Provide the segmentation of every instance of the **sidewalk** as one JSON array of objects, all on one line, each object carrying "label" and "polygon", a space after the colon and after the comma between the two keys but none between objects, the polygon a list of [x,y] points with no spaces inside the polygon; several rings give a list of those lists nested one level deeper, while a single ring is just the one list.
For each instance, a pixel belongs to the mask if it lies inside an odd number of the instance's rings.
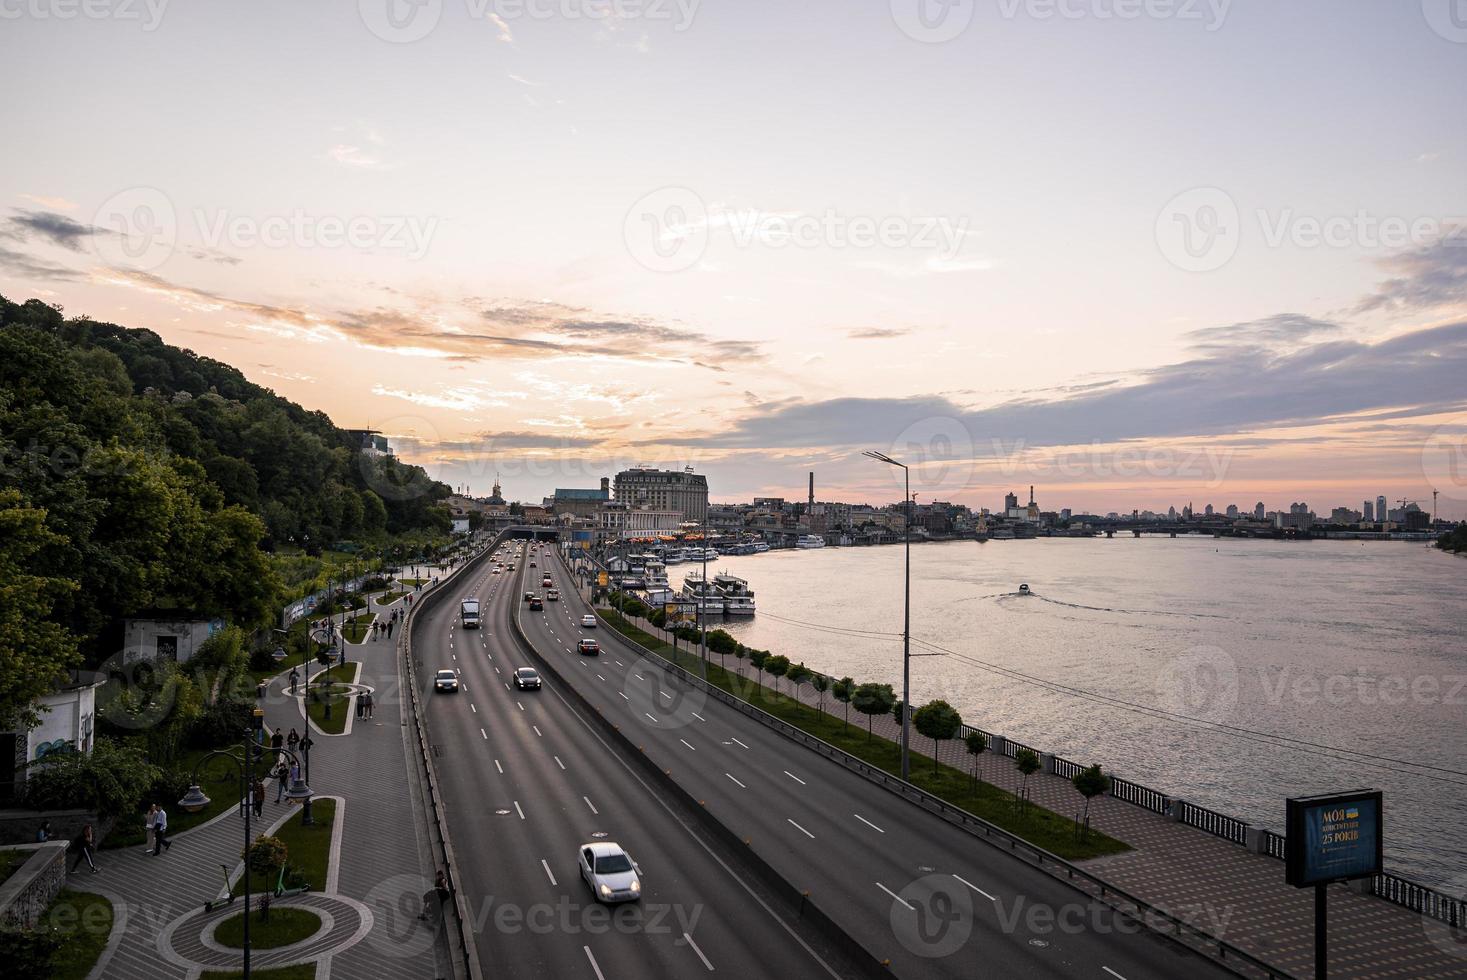
[{"label": "sidewalk", "polygon": [[[1284,863],[1109,795],[1091,801],[1091,827],[1132,846],[1129,852],[1078,863],[1122,889],[1300,978],[1313,976],[1314,891],[1286,885]],[[1452,933],[1446,925],[1373,896],[1355,894],[1344,886],[1333,886],[1329,894],[1330,976],[1341,978],[1467,978],[1467,932]],[[1041,773],[1029,778],[1030,799],[1060,815],[1075,816],[1083,810],[1084,800],[1067,778]],[[981,779],[1016,794],[1021,778],[1011,758],[989,752],[979,758]],[[960,741],[941,742],[938,760],[968,773],[973,761]],[[873,733],[899,743],[901,726],[890,714],[874,718]],[[930,755],[933,742],[912,732],[912,751]],[[669,642],[671,637],[643,619],[632,619],[635,626]],[[840,719],[844,707],[826,692],[824,711]],[[709,653],[710,661],[735,671],[738,660]],[[816,694],[807,684],[799,693],[801,704],[816,705]],[[755,682],[758,673],[743,660],[744,676]],[[867,718],[853,712],[852,725],[865,728]],[[781,684],[780,693],[788,697],[791,685]]]},{"label": "sidewalk", "polygon": [[[301,905],[321,911],[327,927],[313,938],[283,949],[253,952],[253,969],[316,961],[318,980],[331,978],[431,978],[451,975],[434,927],[417,919],[423,893],[430,889],[434,870],[416,795],[417,780],[409,772],[395,642],[383,638],[347,646],[348,657],[361,664],[358,681],[375,689],[374,718],[356,719],[351,734],[333,736],[314,731],[310,785],[316,798],[338,798],[331,866],[325,891],[282,900],[278,905]],[[212,948],[206,937],[217,920],[238,913],[241,902],[209,915],[201,912],[203,903],[222,894],[222,863],[238,871],[245,832],[236,806],[210,822],[172,837],[174,847],[155,858],[138,847],[100,853],[101,874],[68,874],[68,887],[105,894],[113,903],[117,918],[111,939],[91,978],[192,978],[202,969],[239,969],[240,955]],[[299,700],[283,693],[288,682],[284,674],[271,681],[264,705],[268,728],[301,726]],[[258,835],[294,814],[298,807],[275,803],[267,791],[263,820],[251,830]],[[177,814],[177,801],[167,800],[164,807]]]}]

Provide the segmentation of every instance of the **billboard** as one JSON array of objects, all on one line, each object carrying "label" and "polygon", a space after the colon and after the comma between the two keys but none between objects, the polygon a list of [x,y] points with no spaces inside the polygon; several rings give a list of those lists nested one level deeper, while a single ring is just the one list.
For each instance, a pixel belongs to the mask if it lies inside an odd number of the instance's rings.
[{"label": "billboard", "polygon": [[1362,790],[1348,793],[1288,799],[1286,804],[1287,840],[1286,880],[1291,886],[1304,887],[1372,876],[1382,871],[1383,853],[1383,800],[1381,791]]}]

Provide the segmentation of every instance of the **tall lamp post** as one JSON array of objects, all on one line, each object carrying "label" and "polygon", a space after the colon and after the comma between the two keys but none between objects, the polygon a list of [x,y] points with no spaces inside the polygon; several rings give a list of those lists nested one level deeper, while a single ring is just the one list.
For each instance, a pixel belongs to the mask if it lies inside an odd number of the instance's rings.
[{"label": "tall lamp post", "polygon": [[[253,712],[250,727],[244,734],[244,750],[243,757],[225,749],[212,751],[198,761],[193,770],[189,788],[178,804],[186,812],[197,813],[210,804],[210,798],[202,791],[199,781],[199,773],[213,758],[222,757],[234,763],[245,786],[252,792],[255,781],[255,760],[264,753],[258,739],[263,727],[263,709],[256,708]],[[251,877],[249,863],[249,849],[252,843],[252,807],[245,806],[244,891],[243,955],[242,976],[247,980],[251,975],[251,948],[250,927]],[[312,792],[304,779],[297,779],[286,792],[287,798],[302,800],[308,805]]]},{"label": "tall lamp post", "polygon": [[906,465],[878,451],[864,451],[863,456],[901,468],[904,476],[904,529],[905,551],[904,596],[902,718],[901,747],[901,776],[903,780],[909,779],[910,703],[910,562],[911,522],[909,469]]}]

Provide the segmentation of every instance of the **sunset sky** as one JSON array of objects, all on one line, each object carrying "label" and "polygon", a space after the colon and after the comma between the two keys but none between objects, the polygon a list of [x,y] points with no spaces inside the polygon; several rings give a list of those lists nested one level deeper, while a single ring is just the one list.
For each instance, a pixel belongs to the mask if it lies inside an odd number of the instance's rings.
[{"label": "sunset sky", "polygon": [[899,500],[896,472],[859,457],[866,447],[925,464],[913,473],[918,496],[995,507],[1033,482],[1045,509],[1116,510],[1307,500],[1318,512],[1385,494],[1467,517],[1467,21],[1449,0],[994,0],[642,0],[382,0],[248,3],[98,0],[91,17],[55,0],[0,3],[0,81],[7,146],[0,156],[0,293],[131,326],[221,360],[344,426],[378,428],[437,477],[485,494],[498,471],[508,496],[532,500],[633,464],[692,465],[709,474],[715,500],[802,494],[812,468],[821,499]]}]

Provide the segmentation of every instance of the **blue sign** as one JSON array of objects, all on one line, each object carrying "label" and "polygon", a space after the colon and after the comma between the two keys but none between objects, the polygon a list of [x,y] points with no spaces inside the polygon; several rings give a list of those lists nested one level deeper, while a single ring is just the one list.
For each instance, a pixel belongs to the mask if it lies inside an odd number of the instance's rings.
[{"label": "blue sign", "polygon": [[1350,793],[1291,799],[1287,800],[1287,882],[1297,888],[1372,876],[1381,873],[1383,858],[1383,800],[1380,791],[1357,791]]}]

